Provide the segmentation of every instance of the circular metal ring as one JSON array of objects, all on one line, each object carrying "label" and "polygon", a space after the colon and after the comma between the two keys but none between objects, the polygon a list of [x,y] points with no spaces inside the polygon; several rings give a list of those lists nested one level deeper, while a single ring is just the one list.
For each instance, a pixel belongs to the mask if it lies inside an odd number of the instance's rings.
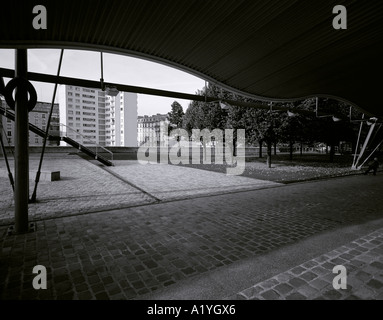
[{"label": "circular metal ring", "polygon": [[8,82],[3,91],[3,94],[6,101],[9,107],[14,110],[15,108],[15,101],[13,98],[13,91],[14,91],[16,87],[24,86],[24,87],[27,91],[29,94],[29,99],[27,103],[28,112],[32,111],[35,106],[37,102],[37,94],[35,89],[33,85],[27,80],[23,78],[17,77],[15,77]]},{"label": "circular metal ring", "polygon": [[0,94],[3,95],[4,93],[5,86],[3,77],[0,77]]}]

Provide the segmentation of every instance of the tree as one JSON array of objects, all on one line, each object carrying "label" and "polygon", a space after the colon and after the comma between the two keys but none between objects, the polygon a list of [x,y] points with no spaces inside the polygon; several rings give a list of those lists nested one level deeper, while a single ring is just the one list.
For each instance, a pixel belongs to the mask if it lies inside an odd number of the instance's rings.
[{"label": "tree", "polygon": [[[196,141],[201,140],[204,152],[204,156],[206,159],[206,143],[209,137],[207,133],[215,129],[223,129],[227,128],[227,112],[223,110],[218,102],[223,99],[228,97],[230,93],[220,88],[213,84],[210,84],[201,90],[198,90],[196,94],[204,96],[217,97],[217,102],[210,102],[192,101],[189,105],[183,119],[183,126]],[[193,130],[201,130],[202,136],[193,137]]]},{"label": "tree", "polygon": [[[303,142],[311,143],[317,139],[316,134],[318,130],[315,126],[314,119],[315,121],[315,115],[313,105],[316,102],[312,99],[305,99],[307,100],[288,103],[282,106],[289,108],[289,112],[284,112],[280,114],[280,126],[278,129],[278,140],[289,144],[290,161],[293,159],[293,146],[295,142],[299,142],[302,146]],[[297,112],[297,110],[311,112],[311,114]]]},{"label": "tree", "polygon": [[[171,112],[168,113],[169,122],[168,131],[168,135],[170,135],[171,130],[177,128],[181,128],[182,126],[184,114],[183,107],[176,101],[174,101],[171,106]],[[177,141],[179,144],[180,140],[180,138],[178,135],[177,137]]]},{"label": "tree", "polygon": [[318,133],[319,138],[329,146],[330,146],[330,162],[333,162],[335,153],[335,147],[339,145],[340,141],[348,141],[353,140],[355,135],[354,130],[354,126],[349,120],[349,107],[346,103],[342,102],[332,99],[321,99],[319,102],[319,108],[318,108],[321,113],[318,120],[320,123],[320,129]]},{"label": "tree", "polygon": [[170,126],[176,127],[177,128],[181,128],[182,126],[184,114],[183,107],[176,101],[174,101],[171,106],[171,112],[168,113],[169,120]]},{"label": "tree", "polygon": [[271,167],[271,163],[272,147],[273,143],[276,143],[278,137],[277,132],[280,122],[278,118],[278,112],[272,111],[270,110],[268,111],[264,109],[257,110],[257,115],[255,119],[255,128],[258,141],[264,141],[267,146],[267,164],[270,169]]}]

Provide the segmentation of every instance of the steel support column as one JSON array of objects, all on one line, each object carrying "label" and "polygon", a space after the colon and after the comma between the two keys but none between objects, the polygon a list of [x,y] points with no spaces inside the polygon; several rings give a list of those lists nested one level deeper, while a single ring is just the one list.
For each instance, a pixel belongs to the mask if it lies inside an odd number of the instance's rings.
[{"label": "steel support column", "polygon": [[[15,229],[16,233],[24,233],[28,232],[28,213],[29,191],[29,167],[28,144],[29,125],[28,116],[28,109],[27,105],[28,101],[28,96],[27,89],[23,86],[16,87],[15,102],[15,130],[14,134],[15,138],[15,190],[14,194],[15,210]],[[15,77],[27,79],[27,49],[15,49]]]}]

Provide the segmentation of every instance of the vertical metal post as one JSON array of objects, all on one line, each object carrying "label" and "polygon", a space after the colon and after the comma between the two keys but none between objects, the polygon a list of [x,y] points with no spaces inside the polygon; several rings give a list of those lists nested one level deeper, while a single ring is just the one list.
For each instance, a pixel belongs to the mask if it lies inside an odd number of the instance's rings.
[{"label": "vertical metal post", "polygon": [[[360,127],[359,131],[356,145],[354,153],[354,157],[352,167],[352,169],[357,169],[356,166],[357,162],[356,159],[357,153],[359,149],[359,143],[362,130],[363,125],[363,121],[362,121]],[[365,115],[363,113],[362,120],[365,120],[364,119]],[[350,114],[350,121],[351,119],[351,112]],[[350,108],[351,110],[351,107]]]},{"label": "vertical metal post", "polygon": [[358,158],[355,165],[358,170],[361,169],[362,165],[358,166],[357,165],[361,159],[366,149],[368,144],[373,131],[375,127],[376,123],[373,123],[371,126],[365,141],[363,145],[362,150],[361,150]]},{"label": "vertical metal post", "polygon": [[[27,89],[20,86],[16,89],[15,100],[15,190],[14,194],[15,208],[15,229],[16,233],[24,233],[28,232],[28,212],[29,190],[29,167],[28,144],[29,125],[28,114],[28,106],[27,108],[28,98]],[[27,79],[27,49],[15,49],[15,76]]]}]

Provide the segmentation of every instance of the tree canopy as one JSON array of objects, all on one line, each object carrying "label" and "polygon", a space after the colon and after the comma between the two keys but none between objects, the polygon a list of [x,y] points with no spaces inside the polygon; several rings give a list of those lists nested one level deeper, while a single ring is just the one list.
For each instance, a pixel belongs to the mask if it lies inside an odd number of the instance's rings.
[{"label": "tree canopy", "polygon": [[[330,152],[334,152],[334,146],[338,145],[340,141],[355,141],[358,127],[350,121],[350,105],[331,99],[319,99],[311,98],[291,103],[280,103],[276,105],[285,107],[289,112],[274,110],[273,105],[266,101],[258,101],[237,95],[212,84],[209,84],[195,93],[203,96],[216,97],[218,101],[210,102],[191,101],[184,115],[182,108],[176,101],[172,105],[172,111],[169,115],[170,123],[182,127],[192,134],[193,129],[207,129],[211,131],[215,129],[245,129],[247,145],[257,145],[262,146],[265,142],[270,152],[272,144],[283,143],[288,143],[292,149],[294,143],[307,144],[324,143],[331,147]],[[253,107],[243,107],[232,105],[222,108],[221,101],[225,103],[225,100],[238,101],[271,106],[264,109]],[[361,119],[361,113],[352,108],[354,117]]]}]

